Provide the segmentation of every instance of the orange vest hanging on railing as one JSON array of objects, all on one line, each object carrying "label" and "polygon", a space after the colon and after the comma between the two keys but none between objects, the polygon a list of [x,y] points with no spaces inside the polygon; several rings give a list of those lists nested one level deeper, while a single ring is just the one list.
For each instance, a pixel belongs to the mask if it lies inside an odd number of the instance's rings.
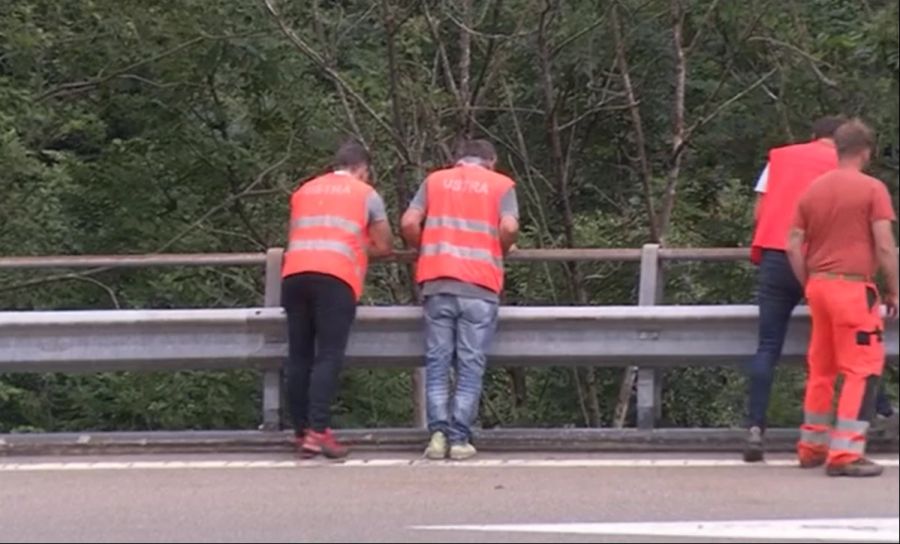
[{"label": "orange vest hanging on railing", "polygon": [[426,180],[427,210],[416,273],[416,282],[421,283],[439,279],[452,279],[480,286],[498,294],[502,291],[504,278],[502,250],[499,237],[500,203],[505,194],[514,187],[514,182],[506,176],[477,165],[462,164],[455,167],[431,173]]},{"label": "orange vest hanging on railing", "polygon": [[338,171],[314,179],[304,184],[291,196],[291,219],[288,244],[286,249],[282,271],[282,277],[300,273],[317,273],[331,275],[347,283],[356,295],[357,300],[361,297],[367,268],[368,224],[367,202],[374,189],[346,172]]},{"label": "orange vest hanging on railing", "polygon": [[814,180],[838,167],[838,159],[833,142],[829,140],[817,140],[807,143],[787,146],[773,149],[769,152],[768,177],[765,193],[762,200],[752,245],[751,260],[758,264],[763,249],[784,251],[799,200]]}]

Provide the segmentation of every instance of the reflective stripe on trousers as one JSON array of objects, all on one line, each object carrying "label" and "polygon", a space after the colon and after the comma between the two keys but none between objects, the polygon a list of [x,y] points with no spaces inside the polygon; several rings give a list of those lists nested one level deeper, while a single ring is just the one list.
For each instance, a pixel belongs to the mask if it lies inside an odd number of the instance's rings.
[{"label": "reflective stripe on trousers", "polygon": [[864,455],[866,448],[866,443],[865,439],[854,440],[852,439],[841,437],[842,438],[833,437],[830,442],[829,449],[832,451],[837,451],[854,454],[860,456]]},{"label": "reflective stripe on trousers", "polygon": [[832,414],[828,413],[821,413],[806,411],[804,413],[804,421],[800,431],[800,438],[797,448],[798,455],[801,461],[811,461],[823,457],[828,450],[833,418]]},{"label": "reflective stripe on trousers", "polygon": [[857,420],[838,419],[838,420],[835,426],[835,431],[842,431],[848,433],[859,434],[865,436],[870,426],[869,422]]},{"label": "reflective stripe on trousers", "polygon": [[869,422],[857,420],[842,419],[838,419],[833,432],[829,447],[832,452],[839,452],[859,456],[864,455],[866,448],[866,438],[869,426]]},{"label": "reflective stripe on trousers", "polygon": [[809,412],[804,412],[804,425],[822,425],[830,427],[833,421],[833,415],[829,413],[830,414],[825,414]]},{"label": "reflective stripe on trousers", "polygon": [[812,446],[827,447],[829,444],[829,431],[813,431],[806,429],[801,429],[800,439],[802,443]]}]

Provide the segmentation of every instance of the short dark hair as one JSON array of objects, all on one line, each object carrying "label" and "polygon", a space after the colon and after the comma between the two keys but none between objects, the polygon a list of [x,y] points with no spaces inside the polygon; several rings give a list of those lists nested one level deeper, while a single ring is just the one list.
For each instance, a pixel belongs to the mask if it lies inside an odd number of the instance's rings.
[{"label": "short dark hair", "polygon": [[367,167],[370,163],[370,157],[365,147],[355,140],[350,140],[343,143],[334,155],[333,166],[336,169],[347,169],[361,167]]},{"label": "short dark hair", "polygon": [[812,128],[814,139],[832,138],[839,127],[848,121],[844,115],[832,115],[830,116],[825,116],[818,119],[813,123]]},{"label": "short dark hair", "polygon": [[474,140],[464,140],[458,144],[455,155],[455,160],[460,160],[464,158],[471,157],[477,158],[488,162],[496,160],[497,156],[495,148],[489,141],[482,139],[476,139]]},{"label": "short dark hair", "polygon": [[874,131],[859,119],[852,119],[839,127],[834,134],[834,138],[839,157],[843,158],[855,155],[866,150],[872,150],[875,145],[875,136]]}]

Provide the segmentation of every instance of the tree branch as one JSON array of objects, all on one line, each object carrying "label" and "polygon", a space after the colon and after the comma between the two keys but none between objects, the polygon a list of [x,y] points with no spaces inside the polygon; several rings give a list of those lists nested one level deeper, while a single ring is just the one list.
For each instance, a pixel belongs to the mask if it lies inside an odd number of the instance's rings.
[{"label": "tree branch", "polygon": [[421,0],[421,3],[429,29],[437,47],[440,57],[447,84],[450,89],[451,93],[458,102],[460,95],[453,73],[446,48],[440,36],[439,30],[433,20],[428,5],[428,0]]},{"label": "tree branch", "polygon": [[698,120],[687,129],[684,145],[689,143],[695,132],[710,122],[725,110],[748,94],[764,84],[773,75],[778,72],[777,68],[771,70],[759,78],[752,84],[717,106],[712,112]]},{"label": "tree branch", "polygon": [[569,45],[596,28],[603,24],[606,19],[606,15],[600,17],[591,23],[567,37],[553,47],[551,54],[551,57],[555,57],[565,49]]},{"label": "tree branch", "polygon": [[754,42],[759,41],[787,49],[803,57],[808,63],[810,67],[822,83],[833,88],[838,86],[837,82],[829,78],[819,69],[818,65],[822,64],[831,68],[831,65],[798,47],[792,44],[764,36],[749,37],[747,41]]},{"label": "tree branch", "polygon": [[662,209],[659,218],[658,234],[660,243],[664,240],[665,236],[668,231],[676,199],[678,181],[685,142],[685,95],[687,66],[683,38],[684,11],[680,0],[671,0],[671,13],[673,40],[672,44],[674,61],[674,87],[672,125],[672,149],[663,200]]},{"label": "tree branch", "polygon": [[710,24],[713,15],[721,0],[714,0],[710,5],[706,12],[700,25],[696,31],[690,43],[684,51],[685,57],[690,57],[690,56],[698,44],[705,28]]},{"label": "tree branch", "polygon": [[183,50],[206,40],[207,36],[199,36],[150,57],[146,58],[114,71],[108,75],[84,81],[66,83],[58,86],[38,96],[37,100],[41,101],[51,98],[62,96],[67,96],[88,91],[101,85],[105,84],[121,75],[126,74],[143,65],[155,62],[162,59],[175,54]]},{"label": "tree branch", "polygon": [[610,12],[610,23],[613,31],[616,58],[626,96],[627,104],[632,120],[636,150],[638,155],[638,164],[646,212],[648,216],[650,239],[655,241],[659,239],[658,228],[652,189],[652,176],[647,154],[647,150],[639,104],[636,98],[631,78],[618,10],[618,6],[614,3]]},{"label": "tree branch", "polygon": [[409,151],[402,139],[393,129],[374,109],[369,103],[350,86],[336,70],[330,67],[326,60],[303,40],[288,26],[275,6],[275,0],[263,0],[265,6],[283,33],[301,53],[311,60],[351,98],[391,137],[404,160],[409,160]]},{"label": "tree branch", "polygon": [[471,75],[471,34],[467,29],[471,22],[472,0],[462,0],[463,17],[465,26],[460,28],[459,35],[459,62],[458,66],[459,74],[459,101],[462,109],[460,113],[460,125],[462,133],[465,137],[469,137],[471,132],[471,115],[470,111],[471,101],[471,91],[470,87]]}]

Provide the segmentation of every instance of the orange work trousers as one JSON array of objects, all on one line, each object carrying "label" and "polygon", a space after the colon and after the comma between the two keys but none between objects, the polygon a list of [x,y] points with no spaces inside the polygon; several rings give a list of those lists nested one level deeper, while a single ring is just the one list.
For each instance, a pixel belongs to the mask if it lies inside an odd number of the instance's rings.
[{"label": "orange work trousers", "polygon": [[[876,395],[885,360],[881,307],[877,288],[872,283],[848,280],[841,276],[814,276],[807,283],[806,294],[812,318],[812,331],[808,354],[808,378],[804,406],[804,419],[797,451],[801,461],[827,460],[828,466],[842,466],[856,461],[865,454],[867,430],[875,411]],[[836,422],[832,416],[835,386],[838,375],[844,376],[838,404]]]}]

